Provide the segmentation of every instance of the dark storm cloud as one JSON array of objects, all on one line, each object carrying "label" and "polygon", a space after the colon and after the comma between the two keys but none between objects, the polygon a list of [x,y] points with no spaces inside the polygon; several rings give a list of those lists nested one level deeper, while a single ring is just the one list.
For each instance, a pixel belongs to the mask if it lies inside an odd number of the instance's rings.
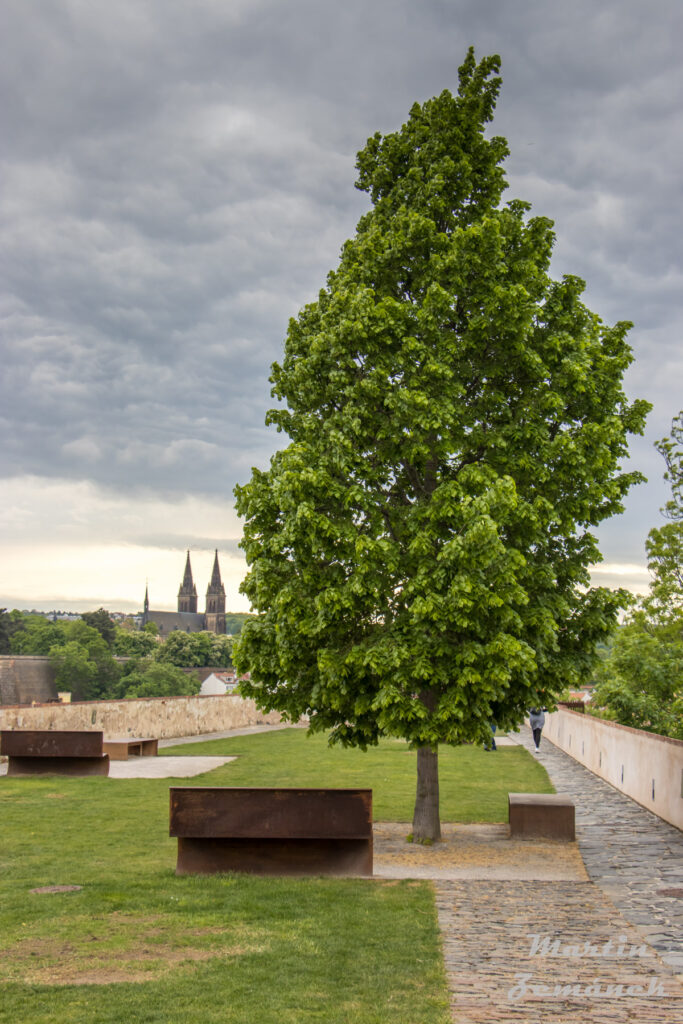
[{"label": "dark storm cloud", "polygon": [[279,438],[264,427],[270,363],[280,356],[287,319],[316,294],[367,202],[353,187],[355,153],[375,130],[392,131],[406,119],[411,103],[457,85],[457,68],[470,42],[482,54],[501,52],[504,82],[493,131],[508,137],[510,194],[531,200],[534,212],[554,218],[558,237],[553,271],[576,273],[587,280],[586,302],[608,321],[631,319],[637,361],[628,378],[629,391],[656,403],[646,442],[635,444],[634,455],[656,483],[632,503],[613,555],[633,560],[663,498],[661,466],[651,446],[680,406],[681,352],[680,168],[683,156],[683,110],[678,49],[683,19],[681,4],[625,2],[550,4],[543,0],[451,0],[348,2],[249,0],[138,0],[111,5],[101,0],[11,0],[3,5],[8,54],[0,69],[3,95],[0,324],[3,352],[0,474],[87,479],[124,491],[147,487],[166,493],[226,494],[275,448]]}]

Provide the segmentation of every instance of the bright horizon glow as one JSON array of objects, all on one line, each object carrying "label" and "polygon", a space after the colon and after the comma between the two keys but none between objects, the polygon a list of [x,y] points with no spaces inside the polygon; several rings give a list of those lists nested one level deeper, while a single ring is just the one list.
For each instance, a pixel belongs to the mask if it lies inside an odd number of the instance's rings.
[{"label": "bright horizon glow", "polygon": [[[228,611],[249,612],[249,602],[238,590],[248,568],[238,545],[242,527],[231,502],[195,495],[173,503],[154,495],[141,495],[131,499],[102,489],[91,483],[19,477],[5,482],[0,510],[0,607],[47,611],[84,611],[99,608],[131,614],[141,611],[147,584],[152,609],[175,611],[188,548],[201,611],[217,547]],[[648,593],[650,576],[646,565],[611,561],[590,568],[594,585],[628,589],[639,595]]]},{"label": "bright horizon glow", "polygon": [[215,548],[218,552],[228,611],[249,611],[249,602],[238,591],[247,568],[238,544],[242,529],[231,502],[194,495],[172,503],[155,495],[123,496],[102,489],[91,483],[18,477],[5,482],[0,513],[0,607],[25,609],[83,611],[104,607],[111,611],[134,613],[142,610],[146,584],[149,588],[150,607],[160,610],[175,610],[188,548],[201,611],[211,575]]}]

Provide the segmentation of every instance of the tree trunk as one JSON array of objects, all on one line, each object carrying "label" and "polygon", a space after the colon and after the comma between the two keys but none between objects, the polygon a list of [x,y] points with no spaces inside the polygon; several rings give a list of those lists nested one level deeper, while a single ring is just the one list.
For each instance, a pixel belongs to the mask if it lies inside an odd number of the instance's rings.
[{"label": "tree trunk", "polygon": [[413,823],[413,842],[438,841],[441,837],[439,807],[438,748],[420,747],[417,752],[417,784]]}]

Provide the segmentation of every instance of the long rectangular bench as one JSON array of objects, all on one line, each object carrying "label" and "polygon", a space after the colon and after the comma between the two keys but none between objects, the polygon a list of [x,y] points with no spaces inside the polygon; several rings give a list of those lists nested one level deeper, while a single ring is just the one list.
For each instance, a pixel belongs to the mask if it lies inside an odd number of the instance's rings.
[{"label": "long rectangular bench", "polygon": [[575,805],[569,797],[559,794],[508,793],[510,834],[511,838],[542,838],[575,841]]},{"label": "long rectangular bench", "polygon": [[127,760],[131,756],[158,756],[158,739],[152,738],[130,737],[113,737],[103,740],[103,751],[109,755],[111,760]]},{"label": "long rectangular bench", "polygon": [[8,775],[19,776],[53,774],[79,776],[109,775],[109,757],[103,750],[103,731],[15,730],[2,730],[0,734],[0,753],[8,757]]},{"label": "long rectangular bench", "polygon": [[371,876],[373,868],[372,823],[372,791],[343,789],[200,787],[170,788],[170,835],[178,838],[177,874],[203,874],[233,871],[269,875]]}]

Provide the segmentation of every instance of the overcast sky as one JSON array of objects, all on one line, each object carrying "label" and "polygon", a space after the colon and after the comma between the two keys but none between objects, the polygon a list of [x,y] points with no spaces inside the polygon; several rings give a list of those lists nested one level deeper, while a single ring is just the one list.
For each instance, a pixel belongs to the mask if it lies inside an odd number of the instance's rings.
[{"label": "overcast sky", "polygon": [[280,358],[288,319],[316,295],[369,200],[354,188],[356,153],[374,131],[391,132],[404,123],[412,103],[457,86],[457,69],[471,43],[479,56],[501,54],[503,86],[492,131],[509,139],[508,196],[531,201],[534,213],[555,219],[557,238],[552,274],[575,273],[587,281],[586,301],[604,320],[631,319],[635,363],[627,375],[627,393],[653,402],[646,437],[632,444],[632,460],[651,480],[633,491],[624,515],[601,529],[604,564],[594,580],[643,590],[647,583],[644,543],[666,497],[662,461],[653,448],[683,404],[682,284],[683,192],[683,3],[674,0],[388,0],[9,0],[2,2],[0,250],[0,607],[139,609],[148,579],[152,606],[174,608],[188,547],[202,606],[214,549],[218,547],[229,609],[247,610],[237,588],[245,571],[231,492],[284,441],[264,425],[270,363]]}]

